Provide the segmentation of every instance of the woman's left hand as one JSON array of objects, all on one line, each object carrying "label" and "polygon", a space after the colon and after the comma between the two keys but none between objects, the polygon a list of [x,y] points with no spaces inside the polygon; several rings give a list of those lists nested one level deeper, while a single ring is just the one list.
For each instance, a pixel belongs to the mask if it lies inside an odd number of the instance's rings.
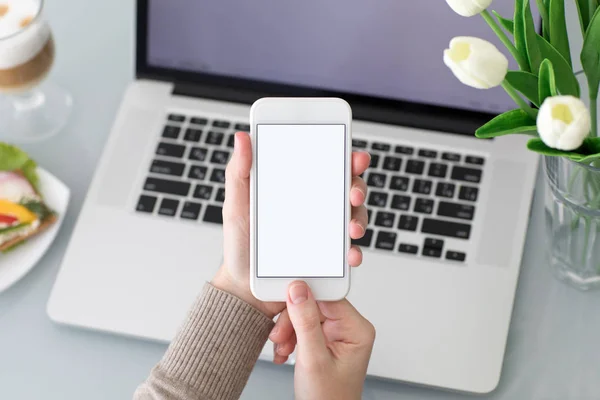
[{"label": "woman's left hand", "polygon": [[[232,294],[249,303],[271,318],[282,312],[286,306],[284,302],[263,302],[255,298],[250,291],[249,278],[250,252],[249,244],[250,182],[250,173],[252,162],[252,152],[250,136],[246,133],[238,132],[235,136],[234,152],[226,170],[226,195],[223,212],[224,250],[224,262],[211,283],[217,288]],[[365,152],[353,152],[352,157],[352,173],[353,177],[350,197],[352,208],[352,216],[349,229],[351,239],[360,239],[364,234],[367,226],[368,216],[364,203],[367,195],[367,187],[360,175],[364,173],[370,164],[370,155]],[[348,261],[351,267],[359,266],[362,262],[362,252],[358,246],[352,246],[348,255]],[[307,154],[306,163],[316,162]],[[277,325],[277,330],[282,325],[283,321]],[[289,319],[285,319],[290,325],[289,329],[292,329]],[[306,251],[311,252],[308,244]]]}]

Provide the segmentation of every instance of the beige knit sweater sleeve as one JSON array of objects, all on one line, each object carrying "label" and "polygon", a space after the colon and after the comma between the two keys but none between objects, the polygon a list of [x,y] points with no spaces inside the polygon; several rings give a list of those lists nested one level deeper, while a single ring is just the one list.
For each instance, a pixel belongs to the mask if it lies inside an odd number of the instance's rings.
[{"label": "beige knit sweater sleeve", "polygon": [[217,289],[210,284],[206,284],[201,295],[190,311],[187,319],[160,362],[155,366],[146,381],[138,387],[134,395],[134,400],[231,400],[239,398],[253,368],[274,324],[272,320],[239,298]]}]

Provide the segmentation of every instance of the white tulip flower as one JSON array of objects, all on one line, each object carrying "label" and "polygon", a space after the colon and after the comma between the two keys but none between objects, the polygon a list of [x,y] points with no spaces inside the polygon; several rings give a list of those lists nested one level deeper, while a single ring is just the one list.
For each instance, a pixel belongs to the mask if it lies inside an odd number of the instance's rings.
[{"label": "white tulip flower", "polygon": [[474,16],[479,14],[490,6],[493,0],[446,0],[449,6],[458,14],[465,17],[469,17]]},{"label": "white tulip flower", "polygon": [[508,60],[505,55],[498,50],[492,43],[475,37],[456,37],[451,40],[449,49],[444,50],[444,62],[462,83],[478,89],[487,89],[495,87],[502,83],[508,71]]},{"label": "white tulip flower", "polygon": [[591,119],[590,114],[584,103],[578,98],[571,96],[555,96],[546,98],[541,107],[537,119],[537,126],[538,132],[543,142],[548,146],[557,149],[565,151],[575,150],[581,146],[585,138],[589,135],[591,127]]}]

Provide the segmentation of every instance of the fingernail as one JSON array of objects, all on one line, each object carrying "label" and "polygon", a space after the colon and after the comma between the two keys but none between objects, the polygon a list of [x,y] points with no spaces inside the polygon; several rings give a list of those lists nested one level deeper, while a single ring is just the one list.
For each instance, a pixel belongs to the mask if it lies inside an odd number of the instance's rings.
[{"label": "fingernail", "polygon": [[362,194],[363,198],[363,202],[365,198],[366,200],[366,194],[361,188],[357,187],[353,188],[358,191]]},{"label": "fingernail", "polygon": [[365,227],[363,227],[361,223],[356,219],[353,219],[351,222],[359,226],[364,234],[365,231]]},{"label": "fingernail", "polygon": [[300,304],[308,299],[308,291],[307,287],[305,283],[298,283],[292,285],[289,290],[289,295],[291,300],[293,304]]},{"label": "fingernail", "polygon": [[280,328],[276,325],[272,330],[269,336],[269,338],[271,338],[275,337],[278,332],[279,329]]}]

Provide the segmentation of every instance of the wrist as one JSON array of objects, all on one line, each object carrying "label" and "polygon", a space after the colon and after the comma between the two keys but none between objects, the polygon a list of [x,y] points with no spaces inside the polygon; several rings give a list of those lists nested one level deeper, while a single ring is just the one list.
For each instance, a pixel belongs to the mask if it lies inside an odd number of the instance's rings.
[{"label": "wrist", "polygon": [[251,292],[248,284],[242,284],[231,278],[224,267],[221,267],[210,283],[216,288],[233,295],[237,297],[255,308],[264,314],[269,318],[273,318],[279,313],[266,303],[255,298]]}]

